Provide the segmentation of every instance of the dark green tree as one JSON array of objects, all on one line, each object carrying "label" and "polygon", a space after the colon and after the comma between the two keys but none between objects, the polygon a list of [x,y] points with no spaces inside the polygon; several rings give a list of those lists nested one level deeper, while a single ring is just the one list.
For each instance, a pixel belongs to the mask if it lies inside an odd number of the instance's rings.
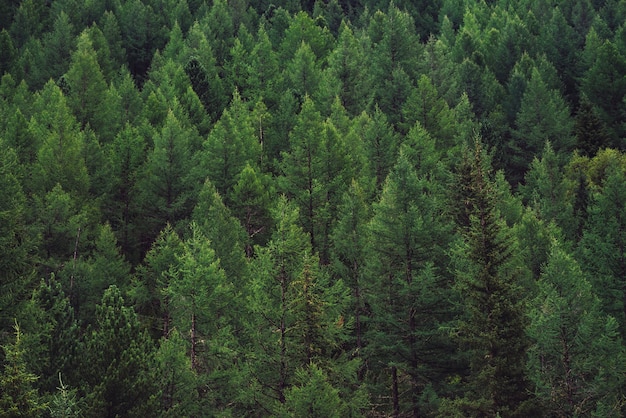
[{"label": "dark green tree", "polygon": [[183,127],[171,110],[167,114],[163,128],[154,136],[154,148],[148,153],[147,160],[141,170],[141,174],[137,181],[138,188],[141,192],[140,201],[141,209],[140,213],[143,217],[142,227],[142,245],[144,249],[151,244],[160,231],[168,223],[174,224],[186,218],[191,214],[194,204],[194,194],[198,189],[198,185],[191,177],[191,168],[189,163],[191,159],[189,140],[190,136],[189,131]]},{"label": "dark green tree", "polygon": [[[191,217],[196,224],[198,230],[211,242],[211,246],[220,262],[220,266],[230,281],[243,285],[248,276],[244,250],[245,234],[243,228],[236,218],[231,215],[231,211],[224,203],[220,195],[211,182],[206,180],[198,196],[198,200]],[[233,310],[233,316],[236,317]]]},{"label": "dark green tree", "polygon": [[[377,396],[389,399],[382,410],[397,416],[405,414],[417,417],[433,408],[423,396],[427,388],[444,380],[445,366],[436,352],[446,345],[445,336],[438,330],[449,318],[451,308],[448,304],[451,282],[444,277],[448,266],[446,252],[452,237],[449,223],[441,215],[444,210],[443,190],[432,167],[414,160],[411,145],[402,146],[397,162],[387,178],[378,202],[373,205],[373,216],[369,226],[366,280],[366,300],[371,309],[371,317],[368,322],[366,355],[376,382],[385,386],[386,391],[376,390]],[[437,160],[433,148],[433,154],[423,157]]]},{"label": "dark green tree", "polygon": [[106,193],[108,198],[102,205],[103,213],[115,232],[119,243],[124,253],[130,261],[138,262],[140,245],[138,233],[140,220],[139,215],[140,211],[139,198],[141,192],[137,187],[136,183],[140,174],[140,169],[146,159],[146,142],[140,131],[129,123],[116,135],[112,143],[105,149],[109,175]]},{"label": "dark green tree", "polygon": [[406,101],[402,110],[403,114],[402,130],[406,132],[413,127],[416,122],[419,122],[438,143],[437,149],[447,149],[453,147],[455,132],[454,113],[449,107],[446,101],[440,97],[435,87],[427,76],[422,75],[417,82],[417,86]]},{"label": "dark green tree", "polygon": [[0,33],[0,74],[3,75],[9,72],[13,69],[14,63],[17,53],[10,35],[6,29],[2,29]]},{"label": "dark green tree", "polygon": [[564,177],[562,173],[562,165],[550,142],[546,142],[545,146],[540,159],[535,157],[525,178],[525,184],[519,188],[528,205],[533,208],[538,217],[547,223],[553,221],[565,232],[567,237],[573,240],[578,229],[573,215],[573,202]]},{"label": "dark green tree", "polygon": [[25,342],[28,349],[26,356],[30,368],[36,375],[40,376],[36,384],[41,393],[51,394],[55,392],[59,384],[59,375],[74,385],[79,381],[75,371],[77,363],[77,349],[79,341],[79,327],[74,314],[74,310],[59,281],[52,275],[47,279],[41,281],[39,285],[34,291],[31,299],[23,311],[24,320],[30,330],[25,336]]},{"label": "dark green tree", "polygon": [[27,201],[20,183],[17,177],[19,165],[15,152],[0,139],[0,187],[3,197],[0,201],[0,246],[2,250],[0,257],[0,308],[2,312],[0,325],[1,329],[8,329],[10,319],[15,317],[19,310],[20,303],[24,300],[31,284],[31,275],[29,271],[32,264],[28,261],[33,255],[33,243],[29,235],[27,227]]},{"label": "dark green tree", "polygon": [[[296,370],[315,363],[340,382],[346,383],[348,373],[342,370],[342,365],[351,365],[350,361],[341,355],[340,344],[346,340],[346,310],[349,293],[342,281],[329,282],[328,277],[320,267],[318,257],[312,252],[309,239],[298,223],[298,209],[283,196],[278,201],[274,211],[275,228],[271,239],[266,248],[257,248],[252,267],[252,279],[247,290],[249,315],[252,320],[246,325],[251,338],[249,351],[254,354],[250,359],[250,379],[245,390],[254,394],[254,410],[265,409],[274,414],[287,400],[287,391],[294,383]],[[356,367],[345,367],[353,373]],[[352,392],[344,391],[345,395],[350,396]]]},{"label": "dark green tree", "polygon": [[82,381],[81,390],[86,400],[85,413],[92,416],[139,416],[154,415],[157,410],[157,389],[154,377],[154,347],[147,334],[142,328],[133,309],[125,306],[119,288],[111,286],[104,293],[101,304],[96,308],[96,320],[93,326],[88,328],[79,351],[80,355],[79,375]]},{"label": "dark green tree", "polygon": [[464,197],[459,202],[457,222],[463,237],[459,250],[456,287],[464,299],[464,314],[460,319],[457,332],[459,344],[467,355],[469,362],[469,373],[466,378],[463,397],[445,404],[442,408],[441,413],[475,416],[494,416],[501,413],[510,416],[527,416],[529,412],[526,408],[528,383],[525,377],[525,357],[528,343],[525,334],[526,325],[523,300],[520,296],[521,287],[517,281],[515,265],[512,257],[515,246],[510,233],[496,208],[494,184],[490,176],[490,163],[478,137],[471,149],[466,149],[463,161],[457,169],[456,191]]},{"label": "dark green tree", "polygon": [[169,298],[173,325],[186,339],[186,350],[189,357],[191,369],[202,376],[201,396],[204,396],[208,406],[217,413],[228,411],[231,407],[232,394],[236,392],[234,367],[240,354],[237,343],[233,335],[233,320],[237,317],[234,305],[239,297],[235,287],[235,278],[227,276],[220,266],[220,261],[207,238],[196,224],[191,223],[191,236],[183,242],[183,250],[176,265],[167,273],[171,276],[168,287],[164,290]]},{"label": "dark green tree", "polygon": [[187,349],[186,342],[178,329],[173,329],[166,338],[162,339],[155,355],[158,382],[160,387],[161,402],[160,415],[164,417],[200,416],[203,406],[200,400],[199,386],[201,382],[196,373],[192,370],[190,360],[186,353]]},{"label": "dark green tree", "polygon": [[42,40],[44,55],[44,65],[41,70],[44,83],[50,79],[57,80],[68,71],[70,65],[72,52],[76,46],[76,35],[74,27],[71,22],[69,17],[65,11],[61,11],[54,21],[52,31],[45,34]]},{"label": "dark green tree", "polygon": [[626,81],[623,76],[626,71],[626,59],[611,41],[605,41],[592,56],[594,60],[583,76],[581,83],[581,90],[596,108],[601,119],[608,128],[612,141],[616,146],[623,133],[624,116],[620,110],[626,93]]},{"label": "dark green tree", "polygon": [[550,89],[544,81],[538,69],[534,69],[524,93],[521,103],[521,107],[516,119],[516,128],[513,132],[514,142],[510,149],[515,155],[514,165],[519,173],[524,173],[528,168],[534,155],[538,154],[548,140],[557,154],[562,154],[571,151],[575,145],[575,139],[573,135],[573,121],[568,107],[558,91]]},{"label": "dark green tree", "polygon": [[593,157],[599,149],[605,148],[610,146],[612,142],[608,131],[604,122],[601,120],[595,107],[583,93],[575,117],[575,123],[574,132],[576,139],[576,148],[582,155],[586,156]]},{"label": "dark green tree", "polygon": [[344,21],[342,21],[337,42],[337,47],[333,51],[329,57],[329,69],[331,73],[340,83],[340,87],[339,96],[342,104],[351,116],[356,116],[367,109],[370,103],[372,88],[370,77],[367,70],[366,47],[363,41],[356,36],[348,24]]},{"label": "dark green tree", "polygon": [[182,241],[172,227],[168,224],[159,234],[144,258],[143,263],[137,267],[129,292],[130,297],[139,316],[153,338],[157,340],[162,337],[168,337],[172,329],[170,299],[168,295],[162,291],[168,287],[171,278],[170,271],[178,266],[178,260],[183,251]]},{"label": "dark green tree", "polygon": [[337,224],[331,237],[332,247],[332,269],[336,277],[341,278],[352,291],[352,306],[355,323],[354,328],[354,340],[348,348],[354,349],[355,356],[362,356],[362,350],[365,344],[365,331],[366,313],[365,276],[367,257],[366,251],[368,244],[367,224],[371,217],[371,210],[365,192],[358,182],[353,180],[349,189],[342,198],[342,202],[338,210]]},{"label": "dark green tree", "polygon": [[371,175],[375,180],[376,189],[380,190],[390,170],[395,163],[400,143],[400,137],[389,123],[387,117],[377,106],[372,116],[363,113],[358,121],[357,133],[363,138],[365,153],[369,162]]},{"label": "dark green tree", "polygon": [[246,256],[251,257],[254,251],[254,245],[265,245],[271,234],[272,218],[270,211],[274,188],[271,176],[261,173],[252,166],[248,164],[239,174],[237,182],[233,187],[232,198],[233,201],[232,206],[233,214],[240,222],[246,231],[247,237],[245,241]]}]

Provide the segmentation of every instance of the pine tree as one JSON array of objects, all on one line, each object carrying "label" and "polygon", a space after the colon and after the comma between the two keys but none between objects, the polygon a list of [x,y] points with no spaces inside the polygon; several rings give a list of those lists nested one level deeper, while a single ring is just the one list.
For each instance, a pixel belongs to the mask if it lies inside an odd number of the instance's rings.
[{"label": "pine tree", "polygon": [[77,351],[79,339],[79,326],[74,314],[74,310],[59,281],[52,275],[46,280],[42,280],[38,287],[33,291],[32,297],[23,311],[24,321],[28,323],[30,330],[25,336],[28,349],[26,356],[32,371],[40,377],[36,385],[42,393],[54,393],[59,383],[59,374],[73,385],[79,382],[79,377],[75,372],[75,367],[77,363]]},{"label": "pine tree", "polygon": [[525,172],[532,161],[532,157],[542,150],[546,141],[550,141],[556,153],[561,154],[569,151],[574,148],[575,142],[573,135],[573,123],[568,106],[557,91],[549,89],[538,69],[533,69],[531,76],[523,96],[520,109],[516,119],[516,130],[512,133],[515,143],[511,145],[516,158],[514,164],[518,175]]},{"label": "pine tree", "polygon": [[612,141],[608,132],[605,124],[600,118],[594,106],[587,97],[583,94],[580,100],[580,104],[576,113],[575,122],[576,149],[585,156],[593,157],[599,149],[602,149],[610,146]]},{"label": "pine tree", "polygon": [[236,182],[237,177],[247,164],[256,165],[261,161],[261,145],[258,138],[252,112],[248,109],[248,104],[241,99],[239,93],[235,91],[231,104],[224,111],[220,119],[214,126],[203,146],[203,153],[199,164],[203,167],[205,172],[220,194],[230,204],[232,189]]},{"label": "pine tree", "polygon": [[528,333],[533,342],[529,350],[529,377],[535,388],[535,392],[550,416],[583,416],[590,415],[616,417],[623,413],[623,388],[624,358],[626,352],[619,336],[618,325],[614,318],[601,313],[600,301],[595,295],[591,285],[576,262],[559,243],[555,243],[548,261],[544,266],[539,283],[539,293],[531,304]]},{"label": "pine tree", "polygon": [[589,217],[588,222],[579,245],[579,259],[602,303],[603,311],[616,319],[619,324],[621,333],[626,332],[626,290],[623,278],[626,273],[626,244],[623,232],[626,227],[626,198],[625,187],[626,177],[621,167],[614,163],[606,167],[606,175],[601,190],[595,194],[589,209]]},{"label": "pine tree", "polygon": [[30,129],[33,135],[42,141],[38,154],[37,162],[33,170],[34,182],[38,189],[48,193],[56,184],[60,184],[62,188],[78,197],[86,197],[89,187],[89,177],[85,161],[84,150],[85,144],[84,135],[80,130],[78,123],[71,113],[66,99],[61,90],[53,81],[49,81],[35,99],[34,107],[37,113],[30,119]]},{"label": "pine tree", "polygon": [[138,266],[129,291],[132,300],[136,310],[142,321],[155,340],[169,335],[172,327],[171,316],[170,297],[162,290],[168,288],[171,276],[169,272],[177,266],[179,258],[182,254],[183,250],[182,240],[168,223],[165,228],[161,231],[144,258],[143,263]]},{"label": "pine tree", "polygon": [[154,348],[148,336],[142,328],[133,309],[125,306],[119,288],[111,286],[104,293],[101,304],[97,307],[95,324],[88,328],[79,351],[80,355],[79,375],[82,381],[81,390],[86,400],[85,413],[92,416],[148,416],[156,413],[156,383],[152,374],[154,370]]},{"label": "pine tree", "polygon": [[351,116],[356,116],[367,109],[370,101],[372,86],[370,78],[366,70],[366,63],[365,46],[355,35],[349,25],[342,21],[337,42],[337,46],[333,51],[329,57],[329,67],[331,74],[340,82],[340,90],[339,95],[342,104]]},{"label": "pine tree", "polygon": [[224,203],[220,195],[211,182],[207,180],[200,191],[197,204],[193,211],[191,219],[195,222],[199,231],[211,242],[211,246],[220,262],[220,266],[231,281],[243,285],[248,275],[244,247],[244,230],[237,220],[231,215],[231,211]]},{"label": "pine tree", "polygon": [[438,143],[438,149],[446,149],[451,147],[454,143],[454,117],[453,113],[444,99],[440,97],[435,87],[427,76],[423,75],[418,80],[416,89],[411,91],[410,95],[402,110],[403,114],[403,121],[402,128],[405,133],[418,121]]},{"label": "pine tree", "polygon": [[283,196],[278,201],[274,211],[275,227],[271,239],[266,248],[256,248],[252,269],[252,279],[247,290],[249,315],[252,319],[247,325],[250,342],[250,379],[245,390],[253,395],[258,407],[276,413],[286,401],[287,391],[294,383],[296,370],[315,363],[345,387],[341,397],[345,399],[353,395],[346,382],[357,369],[341,352],[341,346],[347,339],[347,307],[349,292],[341,280],[332,282],[319,265],[319,259],[311,250],[310,240],[298,224],[298,209]]},{"label": "pine tree", "polygon": [[199,390],[201,382],[196,373],[192,370],[190,360],[186,353],[187,349],[185,340],[177,329],[173,329],[166,338],[162,339],[155,356],[157,371],[157,377],[160,388],[161,401],[160,416],[166,417],[195,416],[201,415],[202,407]]},{"label": "pine tree", "polygon": [[163,127],[156,135],[154,139],[154,147],[149,153],[146,161],[141,170],[140,177],[137,181],[137,186],[141,191],[140,202],[143,219],[142,244],[146,249],[162,229],[168,223],[174,224],[190,215],[193,208],[194,194],[198,187],[191,177],[190,154],[189,134],[171,110],[169,110]]},{"label": "pine tree", "polygon": [[38,378],[28,371],[26,365],[24,358],[24,350],[22,346],[22,341],[23,335],[16,321],[15,327],[15,342],[2,347],[5,355],[3,372],[0,376],[0,416],[7,417],[40,417],[47,405],[41,401],[36,389],[33,388],[33,384]]},{"label": "pine tree", "polygon": [[[378,396],[390,395],[391,403],[386,405],[386,410],[397,416],[401,414],[420,415],[433,406],[423,402],[422,395],[427,387],[443,381],[444,368],[435,352],[446,345],[444,336],[439,332],[439,327],[449,320],[451,306],[446,306],[451,283],[444,276],[448,261],[445,253],[451,239],[449,225],[441,215],[443,200],[441,184],[434,180],[436,174],[426,165],[422,165],[414,159],[409,144],[402,147],[397,163],[387,178],[379,200],[373,207],[373,218],[369,224],[367,269],[366,274],[366,300],[371,309],[368,329],[366,353],[372,372],[390,388]],[[423,157],[436,159],[435,155]],[[420,165],[416,171],[414,162]]]},{"label": "pine tree", "polygon": [[352,303],[355,322],[354,329],[354,340],[348,348],[353,348],[356,356],[361,356],[364,345],[366,306],[366,299],[364,294],[365,282],[364,278],[367,258],[366,248],[368,244],[367,225],[371,216],[371,210],[364,191],[357,181],[353,180],[339,207],[336,226],[331,237],[332,247],[332,268],[335,273],[336,277],[342,278],[352,291]]},{"label": "pine tree", "polygon": [[233,381],[235,377],[234,366],[240,354],[237,342],[234,336],[234,323],[238,320],[237,315],[238,310],[234,305],[238,299],[235,287],[235,278],[227,277],[215,252],[211,247],[211,243],[196,224],[191,223],[191,236],[183,242],[183,252],[178,258],[177,263],[168,273],[171,278],[165,291],[169,299],[173,326],[185,337],[191,370],[202,375],[203,386],[201,395],[215,411],[229,411],[232,393],[236,390]]},{"label": "pine tree", "polygon": [[0,309],[2,313],[0,328],[6,329],[9,325],[6,321],[15,316],[19,310],[19,303],[23,301],[30,286],[29,259],[32,255],[31,240],[27,231],[27,200],[16,174],[19,167],[16,153],[0,139],[0,189],[2,193],[2,199],[0,199],[0,246],[2,250],[0,257]]},{"label": "pine tree", "polygon": [[363,137],[365,152],[368,159],[372,177],[375,179],[376,188],[380,190],[390,170],[396,162],[400,142],[400,138],[388,121],[387,117],[377,106],[372,116],[369,116],[363,113],[358,122],[359,126],[357,129],[359,134]]},{"label": "pine tree", "polygon": [[137,261],[139,257],[139,238],[138,234],[139,222],[139,201],[140,191],[137,187],[137,181],[140,174],[140,170],[146,158],[146,141],[138,129],[129,124],[127,124],[115,137],[112,144],[105,148],[109,177],[106,192],[108,198],[102,205],[102,210],[116,234],[119,243],[125,255],[132,261]]},{"label": "pine tree", "polygon": [[105,106],[105,101],[107,86],[88,32],[84,31],[78,38],[77,50],[72,55],[72,61],[65,78],[69,86],[69,92],[68,103],[83,129],[88,123],[99,135],[112,127],[107,119],[108,111]]},{"label": "pine tree", "polygon": [[237,218],[246,231],[247,237],[245,244],[247,257],[250,258],[253,254],[254,245],[265,245],[271,234],[271,229],[272,223],[270,209],[274,188],[272,184],[272,180],[269,175],[261,173],[252,166],[248,164],[239,174],[237,182],[233,188],[232,196],[233,204],[232,202],[233,213]]},{"label": "pine tree", "polygon": [[547,142],[540,158],[535,157],[526,176],[525,184],[519,188],[530,207],[534,209],[538,217],[547,222],[553,221],[567,234],[568,239],[574,239],[577,229],[573,214],[573,203],[568,193],[567,185],[562,174],[562,165],[550,142]]},{"label": "pine tree", "polygon": [[[459,250],[461,259],[455,287],[463,295],[465,314],[461,319],[458,329],[458,338],[462,348],[467,352],[470,367],[466,383],[465,396],[452,402],[452,409],[471,416],[505,414],[509,416],[523,416],[529,412],[525,403],[527,399],[527,383],[524,375],[527,341],[524,332],[526,326],[522,302],[518,295],[520,291],[512,261],[514,246],[510,233],[495,207],[495,193],[489,170],[489,162],[480,140],[476,139],[473,149],[467,150],[458,172],[457,189],[461,190],[462,196],[457,223],[463,235],[463,243]],[[443,409],[447,414],[452,411]]]}]

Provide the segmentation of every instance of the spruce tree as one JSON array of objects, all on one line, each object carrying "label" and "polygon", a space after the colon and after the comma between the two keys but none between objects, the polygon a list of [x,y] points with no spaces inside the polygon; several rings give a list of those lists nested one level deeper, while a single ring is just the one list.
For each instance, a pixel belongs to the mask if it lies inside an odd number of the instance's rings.
[{"label": "spruce tree", "polygon": [[513,260],[514,243],[510,233],[496,208],[494,184],[490,176],[490,163],[478,137],[470,150],[466,149],[463,161],[457,171],[456,189],[460,194],[457,223],[464,239],[458,251],[459,255],[456,288],[463,295],[464,314],[460,319],[457,334],[460,346],[467,354],[469,365],[464,396],[445,405],[442,412],[449,413],[453,410],[461,414],[473,416],[494,416],[498,414],[510,416],[526,416],[527,386],[525,375],[525,357],[528,344],[525,334],[526,325],[523,301],[519,296],[521,289],[517,281]]}]

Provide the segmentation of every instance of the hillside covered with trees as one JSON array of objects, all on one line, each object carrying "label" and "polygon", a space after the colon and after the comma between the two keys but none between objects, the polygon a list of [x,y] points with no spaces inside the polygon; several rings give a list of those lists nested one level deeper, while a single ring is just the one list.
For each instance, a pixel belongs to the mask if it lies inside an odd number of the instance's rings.
[{"label": "hillside covered with trees", "polygon": [[619,0],[350,0],[8,0],[0,2],[0,350],[0,416],[101,417],[620,417],[626,414],[626,2]]}]

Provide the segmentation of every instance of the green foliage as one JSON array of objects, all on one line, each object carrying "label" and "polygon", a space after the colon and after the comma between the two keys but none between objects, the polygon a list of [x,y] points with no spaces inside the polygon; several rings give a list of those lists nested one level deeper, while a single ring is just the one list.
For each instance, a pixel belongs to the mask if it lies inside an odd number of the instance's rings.
[{"label": "green foliage", "polygon": [[463,242],[458,250],[459,255],[456,287],[464,299],[464,313],[458,326],[458,340],[467,354],[470,366],[465,397],[454,402],[455,407],[462,413],[474,416],[504,414],[512,416],[524,416],[527,383],[524,374],[526,348],[524,306],[517,295],[521,288],[516,281],[516,274],[512,258],[514,247],[510,233],[496,209],[494,188],[489,172],[490,167],[480,140],[476,139],[473,148],[466,151],[465,161],[458,169],[457,187],[464,193],[459,224],[463,232]]},{"label": "green foliage", "polygon": [[[626,322],[623,240],[626,111],[626,2],[614,0],[547,1],[405,0],[290,0],[274,4],[269,0],[54,0],[5,0],[0,6],[0,345],[14,347],[10,329],[16,317],[22,327],[23,370],[41,377],[27,384],[39,391],[39,415],[130,416],[342,416],[381,415],[460,416],[623,416],[622,339]],[[558,371],[560,342],[538,330],[561,322],[572,343],[572,374]],[[560,300],[577,291],[586,311]],[[569,399],[567,375],[578,379]]]},{"label": "green foliage", "polygon": [[247,164],[256,165],[261,160],[261,147],[255,126],[254,114],[249,110],[247,103],[242,100],[238,92],[235,92],[231,103],[214,126],[204,144],[203,154],[199,163],[208,177],[223,197],[230,203],[230,192],[235,184],[237,177]]},{"label": "green foliage", "polygon": [[[433,167],[418,164],[418,170],[410,163],[415,161],[409,144],[402,147],[398,161],[387,178],[379,200],[373,207],[373,217],[369,224],[367,269],[366,274],[366,299],[371,308],[367,339],[367,356],[383,366],[372,367],[372,372],[384,375],[391,371],[391,404],[385,408],[395,414],[412,412],[418,415],[426,406],[421,403],[420,396],[426,385],[443,380],[444,367],[436,356],[430,356],[434,348],[446,346],[445,338],[438,330],[448,319],[444,313],[450,312],[450,306],[445,307],[449,298],[450,286],[442,274],[447,268],[447,258],[445,252],[452,238],[449,224],[441,214],[443,207],[442,191],[429,177],[433,176]],[[407,383],[399,383],[400,375],[406,376]]]},{"label": "green foliage", "polygon": [[622,169],[613,165],[607,168],[607,176],[603,184],[602,190],[596,193],[589,209],[589,219],[579,246],[579,256],[585,272],[589,274],[597,294],[601,299],[604,312],[614,317],[624,331],[626,310],[625,305],[625,291],[621,277],[626,268],[626,256],[622,250],[625,244],[621,232],[624,228],[626,204],[626,195],[624,191],[624,184],[626,178]]},{"label": "green foliage", "polygon": [[153,414],[156,407],[156,382],[152,375],[154,367],[154,348],[148,336],[143,330],[133,309],[125,306],[120,290],[114,284],[104,292],[101,305],[97,305],[95,325],[88,328],[79,349],[80,355],[79,375],[82,381],[81,390],[86,399],[85,413],[91,415],[131,416]]},{"label": "green foliage", "polygon": [[534,385],[536,393],[549,414],[619,416],[623,405],[622,384],[624,349],[619,336],[618,325],[614,318],[602,314],[599,301],[575,260],[556,243],[541,274],[538,297],[531,303],[532,308],[529,314],[531,322],[527,332],[534,342],[529,351],[529,376]]},{"label": "green foliage", "polygon": [[14,328],[15,330],[15,341],[14,343],[3,346],[5,356],[2,375],[0,373],[0,416],[7,417],[37,417],[41,415],[47,406],[40,399],[36,389],[32,385],[38,378],[27,370],[24,358],[24,350],[22,347],[22,334],[19,326],[16,321]]}]

